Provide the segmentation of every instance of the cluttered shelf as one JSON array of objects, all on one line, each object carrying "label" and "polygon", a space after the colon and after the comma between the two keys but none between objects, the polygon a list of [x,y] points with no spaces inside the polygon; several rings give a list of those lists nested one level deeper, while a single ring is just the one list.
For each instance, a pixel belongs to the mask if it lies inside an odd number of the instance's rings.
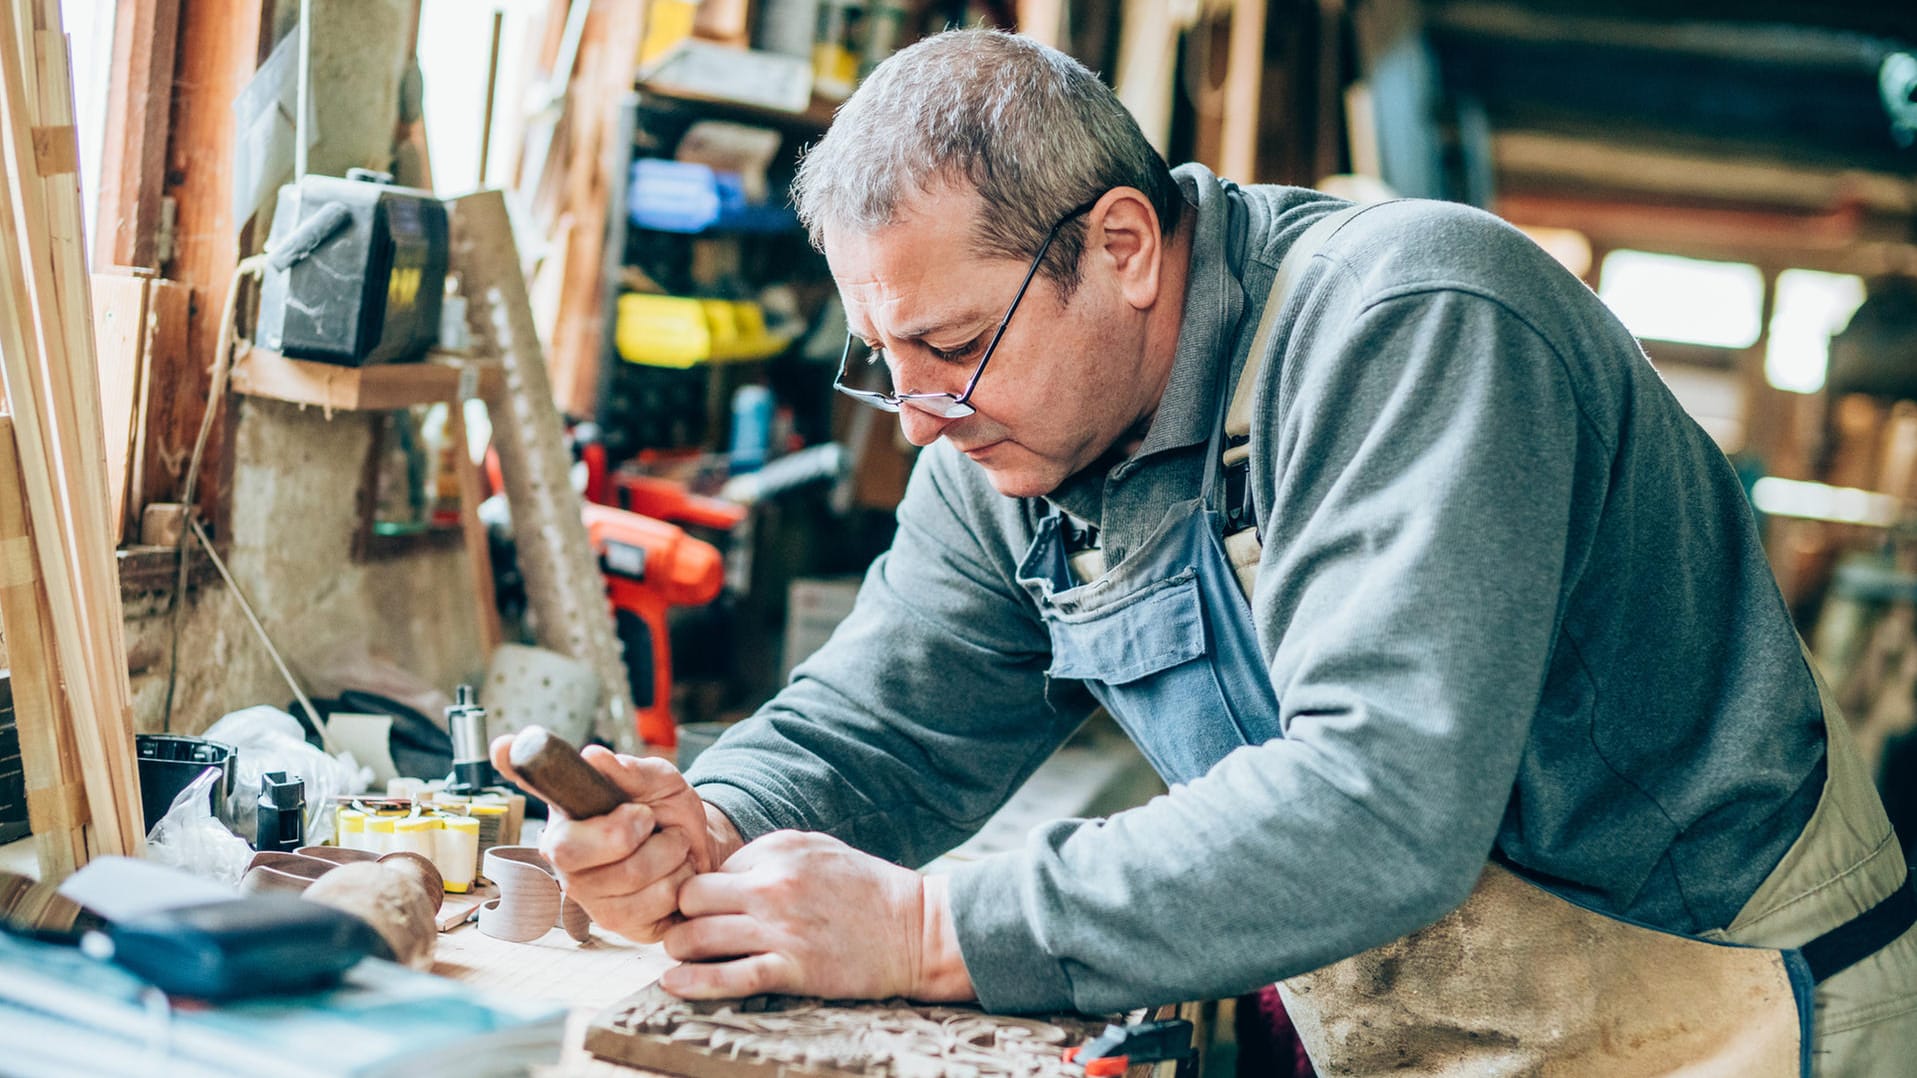
[{"label": "cluttered shelf", "polygon": [[387,410],[477,397],[490,398],[497,393],[502,375],[498,364],[440,352],[429,352],[423,361],[354,367],[293,359],[266,348],[252,347],[235,364],[232,376],[233,389],[240,394],[346,411]]}]

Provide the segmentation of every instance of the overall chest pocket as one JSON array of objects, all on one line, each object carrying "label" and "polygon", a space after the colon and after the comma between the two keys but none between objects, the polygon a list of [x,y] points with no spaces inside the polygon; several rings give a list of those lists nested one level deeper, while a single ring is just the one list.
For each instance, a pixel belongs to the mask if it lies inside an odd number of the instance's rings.
[{"label": "overall chest pocket", "polygon": [[1049,676],[1118,686],[1132,683],[1206,655],[1206,630],[1196,574],[1188,569],[1133,593],[1101,602],[1095,587],[1075,590],[1088,592],[1083,600],[1058,599],[1044,613],[1053,643],[1053,660]]}]

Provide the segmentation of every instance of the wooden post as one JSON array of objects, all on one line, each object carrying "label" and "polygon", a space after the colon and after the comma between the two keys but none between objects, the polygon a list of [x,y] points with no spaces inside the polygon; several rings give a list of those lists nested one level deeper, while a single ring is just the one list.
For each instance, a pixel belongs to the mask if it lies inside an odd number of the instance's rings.
[{"label": "wooden post", "polygon": [[94,249],[96,265],[158,268],[158,241],[164,183],[166,140],[180,17],[180,0],[118,0],[114,28],[113,58],[98,194]]},{"label": "wooden post", "polygon": [[[165,169],[166,191],[176,205],[173,258],[164,265],[165,275],[192,289],[192,308],[182,347],[153,354],[152,382],[167,389],[152,396],[144,425],[147,443],[140,485],[146,501],[176,500],[204,411],[212,359],[226,327],[217,325],[221,302],[245,246],[244,223],[233,220],[231,151],[236,128],[231,102],[255,73],[270,33],[270,18],[263,18],[264,0],[196,0],[181,7],[171,102],[171,129]],[[206,519],[217,521],[229,472],[225,448],[234,413],[229,410],[214,426],[206,446],[199,501]]]}]

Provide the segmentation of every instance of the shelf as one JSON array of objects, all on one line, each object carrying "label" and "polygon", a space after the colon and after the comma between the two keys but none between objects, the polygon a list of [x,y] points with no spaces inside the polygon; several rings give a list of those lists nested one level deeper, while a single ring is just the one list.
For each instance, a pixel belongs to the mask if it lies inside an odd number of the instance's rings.
[{"label": "shelf", "polygon": [[707,95],[676,87],[667,87],[640,81],[634,86],[644,102],[654,107],[671,106],[695,110],[708,117],[773,127],[784,131],[815,135],[823,133],[831,122],[840,101],[814,95],[806,111],[794,112]]},{"label": "shelf", "polygon": [[[424,361],[375,365],[359,368],[292,359],[273,351],[254,346],[236,364],[231,378],[234,391],[245,395],[345,411],[389,410],[450,401],[476,396],[486,400],[496,395],[500,376],[498,364],[441,353],[429,353]],[[471,381],[462,389],[462,378]]]}]

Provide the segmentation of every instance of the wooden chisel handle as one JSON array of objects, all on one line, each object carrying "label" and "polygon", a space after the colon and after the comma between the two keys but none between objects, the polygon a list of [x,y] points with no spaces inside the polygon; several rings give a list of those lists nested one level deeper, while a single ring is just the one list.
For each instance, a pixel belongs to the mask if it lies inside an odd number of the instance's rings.
[{"label": "wooden chisel handle", "polygon": [[525,727],[514,737],[509,750],[509,760],[515,772],[549,803],[558,807],[573,819],[585,819],[605,814],[632,799],[610,779],[594,767],[568,742],[540,726]]}]

